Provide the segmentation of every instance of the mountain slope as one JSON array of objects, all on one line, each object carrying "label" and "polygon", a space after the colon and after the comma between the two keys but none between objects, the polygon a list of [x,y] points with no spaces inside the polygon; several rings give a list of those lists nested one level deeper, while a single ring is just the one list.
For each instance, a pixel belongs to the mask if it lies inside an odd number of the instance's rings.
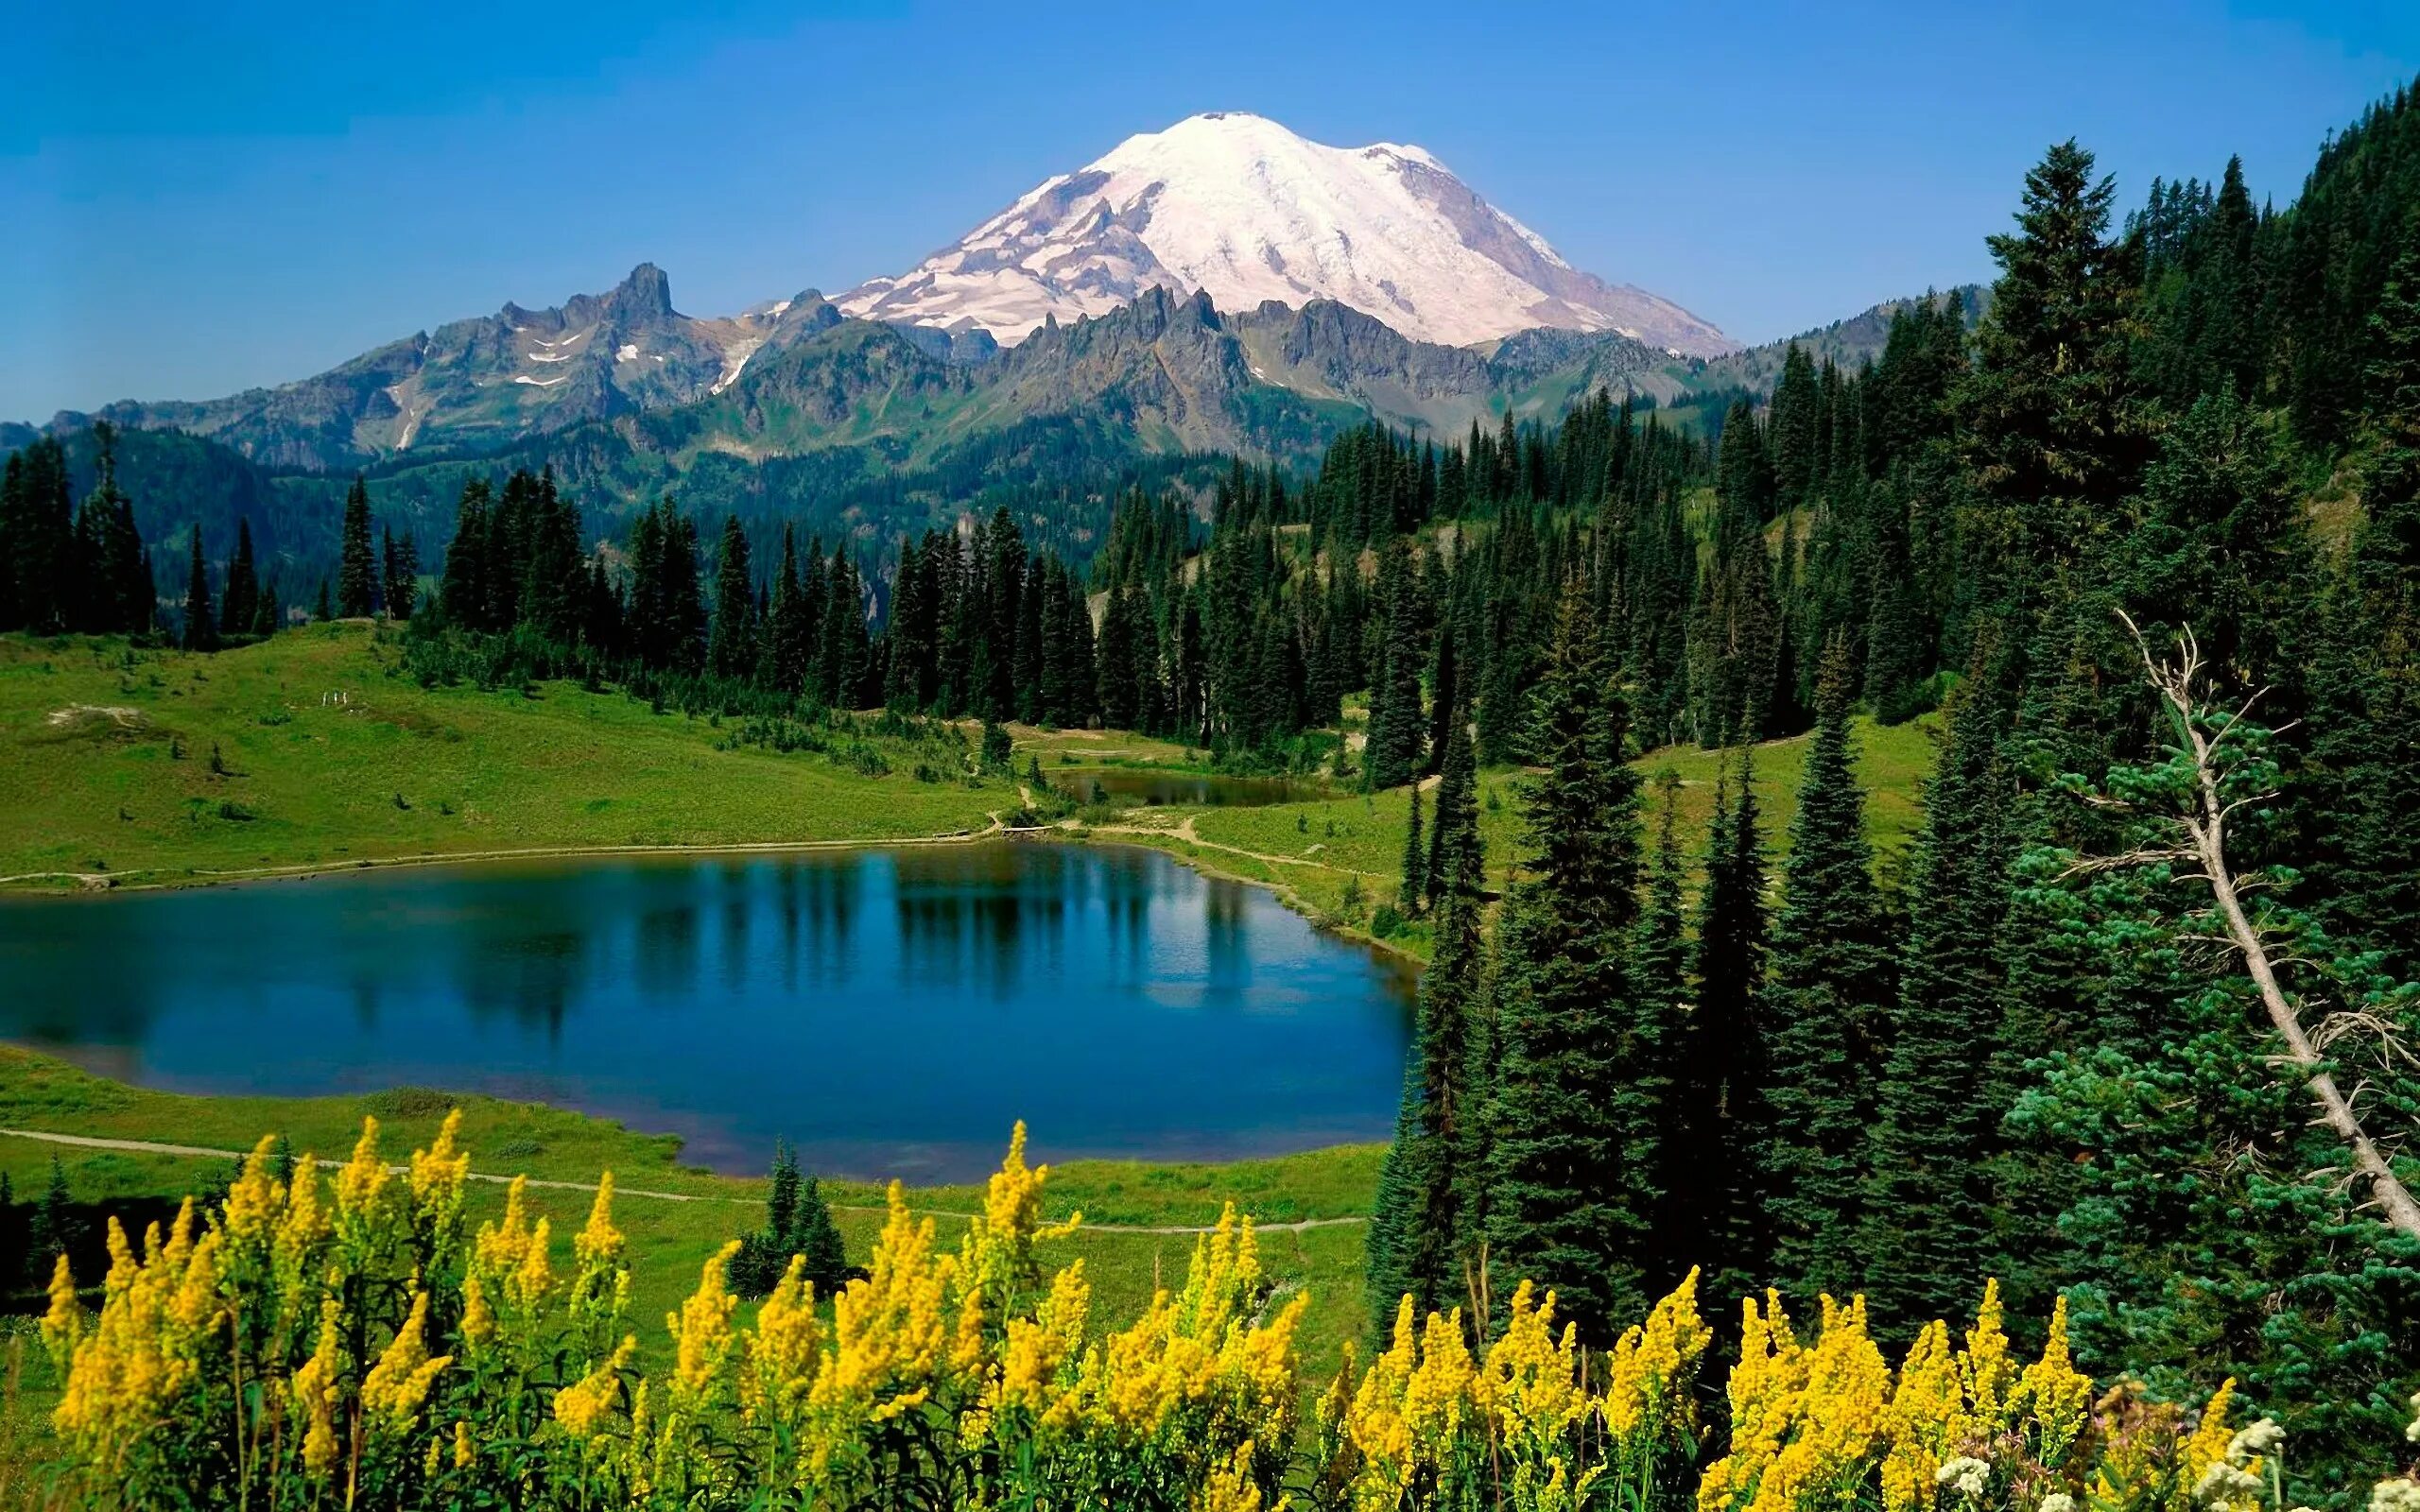
[{"label": "mountain slope", "polygon": [[809,293],[735,317],[702,320],[675,311],[665,273],[645,263],[604,295],[577,295],[559,307],[532,311],[509,302],[495,315],[458,320],[384,346],[312,378],[209,402],[114,403],[93,417],[63,415],[53,424],[71,429],[97,417],[130,428],[174,428],[223,442],[264,465],[291,470],[345,470],[386,454],[479,449],[613,415],[691,401],[729,386],[757,352],[806,333],[821,298]]},{"label": "mountain slope", "polygon": [[1718,330],[1666,300],[1573,269],[1543,239],[1478,197],[1423,148],[1388,143],[1349,150],[1311,143],[1260,116],[1229,112],[1193,116],[1162,132],[1139,134],[1076,173],[1053,177],[907,274],[869,282],[836,301],[850,315],[959,330],[984,329],[1006,344],[1023,340],[1048,320],[1106,314],[1156,286],[1181,294],[1205,290],[1221,309],[1328,300],[1372,316],[1413,339],[1460,346],[1538,326],[1616,333],[1687,355],[1713,356],[1737,347]]}]

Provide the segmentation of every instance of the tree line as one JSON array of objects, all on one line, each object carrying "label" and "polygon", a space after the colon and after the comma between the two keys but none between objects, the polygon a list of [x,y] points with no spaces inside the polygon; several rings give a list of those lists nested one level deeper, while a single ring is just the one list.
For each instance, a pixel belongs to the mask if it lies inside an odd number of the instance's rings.
[{"label": "tree line", "polygon": [[[1893,1333],[1956,1312],[1981,1273],[2025,1308],[2066,1295],[2082,1359],[2177,1395],[2233,1375],[2252,1408],[2286,1423],[2304,1495],[2342,1501],[2398,1435],[2420,1371],[2420,1238],[2394,1220],[2420,1096],[2408,1044],[2420,982],[2420,239],[2383,233],[2384,272],[2341,367],[2333,417],[2303,430],[2317,366],[2300,339],[2254,340],[2214,318],[2241,267],[2199,244],[2240,185],[2232,168],[2206,214],[2177,212],[2168,185],[2123,230],[2113,226],[2115,185],[2070,142],[2030,172],[1987,315],[1970,336],[1934,306],[1904,313],[1871,369],[1839,374],[1792,356],[1767,408],[1730,414],[1712,457],[1714,516],[1679,653],[1683,722],[1739,746],[1700,854],[1681,853],[1673,791],[1632,764],[1673,731],[1618,508],[1572,524],[1535,576],[1548,592],[1512,747],[1533,770],[1500,904],[1492,907],[1461,751],[1487,745],[1487,672],[1473,714],[1447,717],[1426,853],[1407,851],[1405,898],[1432,915],[1435,950],[1370,1247],[1371,1292],[1490,1314],[1489,1277],[1542,1277],[1595,1340],[1696,1265],[1724,1293],[1862,1294]],[[1856,709],[1900,716],[1942,689],[1937,764],[1904,871],[1877,868],[1857,773]],[[1743,743],[1811,720],[1787,853],[1776,867]],[[2241,928],[2215,906],[2214,861],[2177,847],[2178,823],[2235,826]],[[2188,631],[2198,700],[2163,703],[2144,676]],[[1416,709],[1423,687],[1391,662],[1373,696],[1372,772],[1393,698]],[[2304,508],[2296,477],[2357,479],[2349,524]],[[2348,1108],[2387,1152],[2365,1167],[2333,1118]],[[2305,198],[2341,207],[2330,165],[2368,161],[2339,146]],[[2302,1022],[2291,1057],[2262,1001],[2270,989]],[[1431,699],[1470,696],[1439,660],[1426,678]],[[2238,752],[2202,790],[2195,745]],[[2411,131],[2408,96],[2358,129]],[[2290,211],[2263,221],[2272,245],[2302,245]],[[2318,1074],[2359,1093],[2315,1104]],[[1422,749],[1424,723],[1402,719],[1403,751]]]}]

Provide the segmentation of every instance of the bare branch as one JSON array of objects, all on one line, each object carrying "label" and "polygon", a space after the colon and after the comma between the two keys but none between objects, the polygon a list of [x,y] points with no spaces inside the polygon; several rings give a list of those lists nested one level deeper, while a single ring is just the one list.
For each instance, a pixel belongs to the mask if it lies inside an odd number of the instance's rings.
[{"label": "bare branch", "polygon": [[2155,658],[2140,629],[2121,610],[2118,615],[2136,643],[2149,684],[2169,706],[2181,739],[2180,747],[2193,762],[2196,785],[2195,810],[2174,821],[2190,842],[2229,937],[2287,1050],[2280,1061],[2294,1068],[2318,1104],[2319,1117],[2346,1147],[2354,1175],[2369,1183],[2370,1197],[2391,1226],[2420,1240],[2420,1207],[2365,1129],[2321,1052],[2323,1047],[2304,1027],[2296,1004],[2284,991],[2265,945],[2246,913],[2224,850],[2225,823],[2235,805],[2221,797],[2225,775],[2219,747],[2230,730],[2207,738],[2196,718],[2201,663],[2199,647],[2188,627],[2179,633],[2179,655],[2168,662]]}]

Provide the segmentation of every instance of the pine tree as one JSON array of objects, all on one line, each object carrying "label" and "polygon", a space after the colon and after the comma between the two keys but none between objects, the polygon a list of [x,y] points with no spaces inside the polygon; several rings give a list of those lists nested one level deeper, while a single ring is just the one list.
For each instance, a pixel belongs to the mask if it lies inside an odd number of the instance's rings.
[{"label": "pine tree", "polygon": [[38,1284],[48,1281],[59,1255],[74,1251],[80,1238],[72,1194],[62,1161],[54,1154],[44,1193],[36,1206],[29,1231],[26,1257],[29,1272],[26,1280]]},{"label": "pine tree", "polygon": [[1415,781],[1409,796],[1408,826],[1397,899],[1398,909],[1408,918],[1418,915],[1426,890],[1425,868],[1426,858],[1423,844],[1422,798],[1420,785]]},{"label": "pine tree", "polygon": [[1443,744],[1426,860],[1423,872],[1427,906],[1441,910],[1445,894],[1459,885],[1477,892],[1483,886],[1475,755],[1468,724],[1458,722],[1447,728]]},{"label": "pine tree", "polygon": [[810,1173],[804,1177],[799,1192],[792,1239],[793,1252],[804,1258],[804,1277],[814,1283],[819,1295],[834,1295],[856,1274],[847,1263],[842,1239],[817,1177]]},{"label": "pine tree", "polygon": [[1599,659],[1599,637],[1582,593],[1565,591],[1541,690],[1535,742],[1547,770],[1527,792],[1522,873],[1509,893],[1497,937],[1496,1066],[1490,1117],[1486,1205],[1491,1270],[1553,1286],[1586,1339],[1605,1344],[1664,1280],[1654,1256],[1662,1168],[1659,1137],[1670,1083],[1660,1018],[1642,1011],[1627,969],[1638,882],[1637,779],[1625,763],[1626,713]]},{"label": "pine tree", "polygon": [[220,629],[223,636],[243,636],[254,633],[260,609],[260,592],[249,520],[238,516],[236,546],[227,567],[220,608]]},{"label": "pine tree", "polygon": [[375,612],[377,587],[376,562],[372,553],[371,511],[365,477],[357,474],[347,495],[342,520],[337,607],[344,617],[366,617]]},{"label": "pine tree", "polygon": [[[1685,892],[1686,868],[1678,832],[1680,777],[1668,767],[1652,780],[1660,796],[1654,849],[1648,862],[1632,972],[1643,1004],[1666,1015],[1676,1057],[1688,1042],[1687,1019],[1690,1009]],[[1676,1192],[1689,1180],[1676,1169],[1690,1162],[1686,1149],[1675,1147],[1668,1152],[1675,1172],[1668,1184]],[[1676,1102],[1683,1089],[1676,1080]]]},{"label": "pine tree", "polygon": [[2143,465],[2143,433],[2127,344],[2137,284],[2126,246],[2106,239],[2115,187],[2109,178],[2095,179],[2094,156],[2070,141],[2052,147],[2028,174],[2017,231],[1988,239],[2001,272],[1977,339],[1977,363],[1957,392],[1963,460],[1986,511],[1974,535],[1979,556],[1966,569],[1983,603],[2029,617],[2064,586],[2064,575],[2102,546]]},{"label": "pine tree", "polygon": [[218,645],[217,624],[213,610],[207,569],[202,551],[200,530],[198,523],[191,530],[189,574],[183,610],[182,646],[190,651],[211,651]]},{"label": "pine tree", "polygon": [[707,662],[714,676],[735,679],[750,675],[758,657],[753,578],[750,568],[750,550],[747,536],[736,515],[728,515],[722,536],[717,579],[716,602]]},{"label": "pine tree", "polygon": [[2000,1026],[1999,936],[2010,900],[2005,816],[2012,796],[2000,752],[2000,715],[1979,677],[1950,704],[1939,767],[1924,790],[1925,820],[1915,845],[1910,932],[1873,1120],[1868,1206],[1873,1222],[1867,1275],[1887,1315],[1923,1319],[1963,1297],[1993,1259],[1991,1160],[2006,1104],[1992,1097],[1992,1044]]},{"label": "pine tree", "polygon": [[399,537],[389,527],[382,527],[383,544],[383,593],[388,614],[396,620],[409,620],[418,607],[420,562],[415,537],[408,531]]},{"label": "pine tree", "polygon": [[1844,641],[1835,640],[1823,663],[1816,729],[1807,747],[1783,885],[1784,901],[1773,928],[1771,982],[1766,994],[1768,1121],[1758,1166],[1771,1186],[1767,1208],[1772,1234],[1772,1272],[1787,1288],[1848,1295],[1858,1281],[1861,1248],[1858,1236],[1870,1129],[1876,1103],[1880,1021],[1893,986],[1892,951],[1863,828],[1863,797],[1854,774],[1848,699],[1850,671]]},{"label": "pine tree", "polygon": [[333,618],[333,613],[331,609],[330,591],[328,579],[323,576],[320,581],[314,610],[314,619],[323,624]]},{"label": "pine tree", "polygon": [[1420,1312],[1453,1307],[1470,1293],[1478,1255],[1482,1170],[1480,1127],[1490,1081],[1484,1016],[1483,856],[1474,824],[1468,837],[1450,847],[1447,875],[1439,883],[1435,947],[1421,982],[1415,1031],[1394,1140],[1384,1161],[1368,1246],[1367,1287],[1374,1325],[1392,1314],[1391,1301],[1409,1294]]},{"label": "pine tree", "polygon": [[768,1228],[778,1244],[786,1245],[796,1230],[801,1191],[801,1171],[795,1151],[785,1139],[777,1139],[768,1194]]},{"label": "pine tree", "polygon": [[1365,783],[1372,791],[1394,787],[1410,781],[1422,765],[1426,720],[1422,704],[1421,673],[1426,661],[1419,641],[1416,585],[1407,548],[1392,548],[1386,556],[1394,572],[1388,598],[1380,668],[1374,683],[1368,734],[1364,749]]},{"label": "pine tree", "polygon": [[1769,1240],[1756,1161],[1765,1138],[1768,1046],[1764,998],[1768,928],[1763,843],[1745,750],[1739,764],[1737,802],[1731,802],[1728,775],[1720,781],[1710,829],[1698,914],[1694,1006],[1683,1026],[1676,1060],[1673,1145],[1667,1167],[1676,1175],[1668,1206],[1682,1262],[1703,1264],[1724,1294],[1753,1289],[1765,1276]]}]

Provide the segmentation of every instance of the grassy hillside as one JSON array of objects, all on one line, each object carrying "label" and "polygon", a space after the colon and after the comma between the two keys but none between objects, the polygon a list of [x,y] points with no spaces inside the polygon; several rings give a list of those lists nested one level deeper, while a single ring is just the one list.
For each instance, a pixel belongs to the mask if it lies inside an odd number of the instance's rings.
[{"label": "grassy hillside", "polygon": [[[1262,807],[1147,811],[1096,828],[1098,833],[1161,847],[1197,866],[1271,885],[1305,911],[1357,931],[1398,894],[1410,800],[1408,789]],[[1927,718],[1893,728],[1858,719],[1853,736],[1858,773],[1867,789],[1866,830],[1885,879],[1894,875],[1907,844],[1922,821],[1918,786],[1933,764],[1933,719]],[[1661,800],[1656,780],[1668,771],[1677,779],[1678,827],[1685,851],[1694,858],[1702,852],[1719,782],[1736,773],[1736,753],[1676,746],[1648,753],[1634,764],[1648,780],[1646,809],[1651,836]],[[1753,782],[1774,864],[1787,856],[1807,741],[1804,736],[1761,744],[1752,752]],[[1520,770],[1505,768],[1481,773],[1481,827],[1491,875],[1500,886],[1521,845]],[[1427,954],[1426,925],[1416,922],[1384,942],[1420,958]],[[1357,905],[1347,890],[1358,885]]]},{"label": "grassy hillside", "polygon": [[73,885],[78,876],[171,883],[259,869],[526,849],[886,840],[980,830],[1017,800],[1011,786],[916,782],[911,760],[872,778],[821,754],[717,747],[725,730],[613,694],[557,682],[530,692],[423,688],[399,673],[400,645],[362,622],[318,626],[215,656],[130,650],[119,641],[0,637],[0,873],[21,885]]}]

